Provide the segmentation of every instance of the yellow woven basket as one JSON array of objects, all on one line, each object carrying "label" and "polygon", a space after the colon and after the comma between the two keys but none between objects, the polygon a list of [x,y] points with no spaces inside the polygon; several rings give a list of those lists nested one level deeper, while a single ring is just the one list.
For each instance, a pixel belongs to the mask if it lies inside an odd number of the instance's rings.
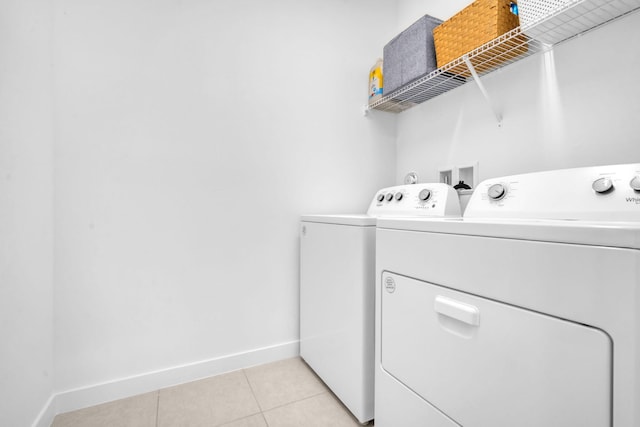
[{"label": "yellow woven basket", "polygon": [[[434,29],[433,33],[436,53],[437,65],[440,68],[488,42],[518,27],[519,23],[518,16],[511,12],[510,5],[513,0],[477,0]],[[490,51],[484,52],[482,60],[471,60],[474,66],[478,72],[485,71],[527,51],[526,41],[514,49],[505,52],[504,48],[494,48],[495,52]],[[450,71],[463,75],[469,74],[462,66]],[[525,40],[524,36],[520,37]]]}]

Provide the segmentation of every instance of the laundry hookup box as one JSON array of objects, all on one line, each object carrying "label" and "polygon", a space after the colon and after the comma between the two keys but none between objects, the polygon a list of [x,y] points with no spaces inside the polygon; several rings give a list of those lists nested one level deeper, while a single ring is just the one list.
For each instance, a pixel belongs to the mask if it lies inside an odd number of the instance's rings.
[{"label": "laundry hookup box", "polygon": [[443,21],[431,16],[425,15],[395,37],[385,45],[383,50],[384,70],[384,95],[388,95],[421,77],[428,75],[437,68],[436,61],[436,56],[433,37],[433,29]]}]

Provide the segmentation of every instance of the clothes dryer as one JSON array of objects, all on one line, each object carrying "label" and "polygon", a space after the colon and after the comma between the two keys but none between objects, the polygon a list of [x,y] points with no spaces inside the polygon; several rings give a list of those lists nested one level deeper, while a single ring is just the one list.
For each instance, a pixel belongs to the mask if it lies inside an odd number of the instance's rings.
[{"label": "clothes dryer", "polygon": [[301,356],[361,423],[373,419],[374,379],[374,347],[375,227],[377,218],[385,216],[460,217],[460,210],[457,192],[451,186],[444,184],[415,184],[386,188],[377,192],[371,202],[366,215],[302,215],[300,234],[300,350]]},{"label": "clothes dryer", "polygon": [[549,171],[491,179],[481,183],[473,194],[462,219],[380,219],[377,224],[376,245],[376,427],[452,427],[510,427],[514,426],[547,427],[621,427],[640,426],[640,183],[640,164]]}]

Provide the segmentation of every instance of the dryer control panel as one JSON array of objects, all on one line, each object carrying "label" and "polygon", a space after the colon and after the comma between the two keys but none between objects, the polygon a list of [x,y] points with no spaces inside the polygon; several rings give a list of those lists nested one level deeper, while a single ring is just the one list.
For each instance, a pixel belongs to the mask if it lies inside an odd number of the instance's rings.
[{"label": "dryer control panel", "polygon": [[627,164],[558,170],[510,176],[483,181],[477,188],[469,202],[464,214],[464,218],[504,218],[605,221],[640,221],[640,164]]},{"label": "dryer control panel", "polygon": [[397,186],[386,188],[378,191],[370,204],[367,214],[375,217],[386,216],[390,217],[403,216],[450,217],[460,217],[461,213],[458,192],[449,185],[441,183],[423,183]]}]

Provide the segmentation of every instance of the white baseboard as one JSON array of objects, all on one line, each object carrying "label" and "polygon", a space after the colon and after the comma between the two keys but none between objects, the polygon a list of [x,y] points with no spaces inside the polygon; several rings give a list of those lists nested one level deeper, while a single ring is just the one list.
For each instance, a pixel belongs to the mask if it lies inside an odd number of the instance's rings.
[{"label": "white baseboard", "polygon": [[56,395],[52,394],[47,401],[45,405],[36,419],[36,420],[32,425],[32,427],[50,427],[56,415],[55,408],[55,396]]},{"label": "white baseboard", "polygon": [[34,423],[31,427],[50,427],[55,415],[149,392],[179,384],[197,380],[220,374],[288,358],[299,356],[299,340],[276,345],[192,363],[89,386],[55,393],[50,398]]}]

